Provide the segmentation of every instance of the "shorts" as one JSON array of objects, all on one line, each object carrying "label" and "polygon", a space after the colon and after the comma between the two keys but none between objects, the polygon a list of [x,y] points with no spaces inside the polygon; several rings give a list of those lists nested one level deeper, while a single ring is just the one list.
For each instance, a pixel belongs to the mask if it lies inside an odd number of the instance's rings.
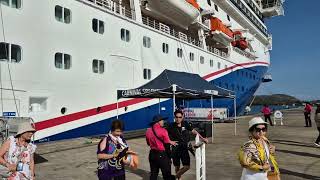
[{"label": "shorts", "polygon": [[181,161],[183,166],[190,166],[190,158],[188,150],[188,147],[186,146],[178,146],[176,150],[174,150],[172,154],[173,154],[172,158],[174,166],[179,167],[180,167],[180,161]]}]

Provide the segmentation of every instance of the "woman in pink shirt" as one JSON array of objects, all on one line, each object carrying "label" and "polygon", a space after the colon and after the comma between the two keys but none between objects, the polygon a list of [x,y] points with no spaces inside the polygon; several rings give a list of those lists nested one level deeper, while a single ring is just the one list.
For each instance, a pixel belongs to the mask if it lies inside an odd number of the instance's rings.
[{"label": "woman in pink shirt", "polygon": [[167,154],[165,150],[165,144],[177,145],[176,142],[170,140],[167,130],[164,127],[163,129],[164,121],[165,120],[169,118],[164,118],[160,115],[156,115],[155,117],[154,115],[152,122],[150,123],[151,127],[147,129],[146,134],[146,139],[147,143],[150,147],[149,160],[151,173],[150,176],[150,180],[157,180],[157,179],[159,171],[160,168],[164,179],[165,180],[175,180],[175,175],[174,177],[171,173],[171,161]]},{"label": "woman in pink shirt", "polygon": [[273,126],[271,119],[271,110],[268,105],[264,105],[263,109],[260,111],[263,113],[265,120],[265,122],[268,122],[269,119],[270,125],[271,126]]}]

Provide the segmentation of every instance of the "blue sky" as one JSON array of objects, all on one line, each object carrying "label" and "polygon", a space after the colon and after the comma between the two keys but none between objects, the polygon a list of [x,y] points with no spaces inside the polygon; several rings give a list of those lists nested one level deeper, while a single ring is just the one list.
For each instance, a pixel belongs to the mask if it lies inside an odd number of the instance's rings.
[{"label": "blue sky", "polygon": [[303,100],[320,99],[320,19],[320,13],[319,9],[320,5],[320,0],[306,0],[302,1],[296,0],[287,0],[285,3],[285,16],[275,17],[266,21],[269,31],[273,37],[273,49],[271,52],[271,66],[269,70],[273,77],[273,82],[262,84],[256,94],[267,94],[283,93],[292,95]]}]

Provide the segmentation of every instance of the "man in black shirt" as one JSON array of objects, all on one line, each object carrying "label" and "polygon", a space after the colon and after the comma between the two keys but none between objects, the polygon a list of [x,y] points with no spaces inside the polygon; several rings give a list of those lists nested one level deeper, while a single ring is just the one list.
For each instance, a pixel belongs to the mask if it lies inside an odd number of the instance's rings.
[{"label": "man in black shirt", "polygon": [[[169,125],[168,130],[169,136],[172,141],[176,141],[178,142],[178,146],[174,147],[172,151],[172,155],[173,163],[175,167],[176,175],[176,176],[179,180],[183,174],[190,169],[190,158],[188,150],[188,146],[190,139],[190,132],[191,132],[195,135],[199,134],[200,139],[206,143],[208,143],[207,139],[202,137],[189,123],[184,121],[183,112],[180,110],[176,110],[174,113],[175,118],[175,122]],[[183,166],[180,170],[180,160],[181,161]]]}]

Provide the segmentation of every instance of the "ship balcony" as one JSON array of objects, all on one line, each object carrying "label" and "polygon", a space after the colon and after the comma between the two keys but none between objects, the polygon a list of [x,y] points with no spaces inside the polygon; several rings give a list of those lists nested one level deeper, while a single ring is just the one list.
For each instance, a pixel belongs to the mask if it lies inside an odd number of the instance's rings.
[{"label": "ship balcony", "polygon": [[135,11],[129,7],[122,5],[114,1],[110,0],[78,0],[87,4],[88,4],[92,5],[98,8],[103,8],[103,9],[120,16],[134,20],[136,20]]},{"label": "ship balcony", "polygon": [[257,57],[253,54],[247,51],[239,49],[240,48],[234,47],[233,46],[233,50],[239,54],[248,58],[248,59],[255,60],[256,60]]},{"label": "ship balcony", "polygon": [[158,30],[173,37],[177,38],[189,44],[191,44],[201,48],[203,48],[203,43],[200,41],[188,35],[167,25],[159,21],[147,16],[142,16],[142,23],[150,27]]},{"label": "ship balcony", "polygon": [[283,0],[265,0],[262,4],[262,9],[261,11],[264,17],[282,16],[284,15]]}]

